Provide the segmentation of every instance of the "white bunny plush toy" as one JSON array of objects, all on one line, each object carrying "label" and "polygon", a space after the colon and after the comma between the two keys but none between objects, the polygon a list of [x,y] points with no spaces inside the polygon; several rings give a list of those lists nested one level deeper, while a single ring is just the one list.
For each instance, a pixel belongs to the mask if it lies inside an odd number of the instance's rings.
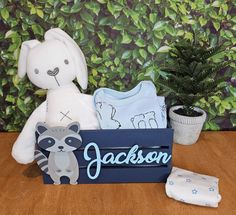
[{"label": "white bunny plush toy", "polygon": [[12,155],[17,162],[24,164],[30,163],[34,160],[35,138],[35,127],[38,122],[44,122],[50,126],[66,126],[73,121],[77,121],[81,124],[81,129],[99,129],[99,125],[94,108],[92,96],[81,93],[74,83],[72,82],[76,77],[82,89],[87,89],[88,78],[87,67],[84,55],[77,44],[69,35],[59,28],[49,29],[45,34],[45,41],[41,42],[37,40],[32,40],[23,42],[21,48],[18,65],[18,75],[21,79],[27,73],[28,77],[33,84],[43,89],[48,89],[46,100],[32,113],[15,143],[12,150]]}]

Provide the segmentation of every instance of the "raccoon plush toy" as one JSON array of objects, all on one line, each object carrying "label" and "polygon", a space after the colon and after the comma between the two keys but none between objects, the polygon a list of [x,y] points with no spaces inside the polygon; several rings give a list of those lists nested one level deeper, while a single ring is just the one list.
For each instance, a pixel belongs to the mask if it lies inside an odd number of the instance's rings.
[{"label": "raccoon plush toy", "polygon": [[79,133],[80,129],[80,126],[78,122],[74,122],[70,124],[66,127],[58,126],[60,127],[49,127],[44,123],[39,122],[36,126],[36,135],[38,136],[37,141],[38,146],[43,149],[50,152],[48,159],[40,150],[35,150],[35,159],[37,163],[41,169],[43,171],[51,177],[55,184],[60,184],[60,178],[63,176],[67,176],[70,180],[70,184],[76,184],[79,177],[79,167],[78,162],[73,152],[73,151],[77,149],[81,146],[82,142],[81,137]]}]

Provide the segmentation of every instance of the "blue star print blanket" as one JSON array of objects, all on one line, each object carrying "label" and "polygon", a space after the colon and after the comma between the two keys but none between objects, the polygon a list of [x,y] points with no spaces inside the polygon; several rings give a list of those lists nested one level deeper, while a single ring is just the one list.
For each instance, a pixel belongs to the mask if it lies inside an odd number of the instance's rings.
[{"label": "blue star print blanket", "polygon": [[198,205],[202,206],[213,207],[218,207],[218,203],[219,203],[221,199],[221,195],[219,193],[218,183],[219,179],[215,177],[199,174],[186,170],[175,167],[173,166],[172,171],[167,180],[165,188],[166,188],[166,192],[167,196],[181,202]]}]

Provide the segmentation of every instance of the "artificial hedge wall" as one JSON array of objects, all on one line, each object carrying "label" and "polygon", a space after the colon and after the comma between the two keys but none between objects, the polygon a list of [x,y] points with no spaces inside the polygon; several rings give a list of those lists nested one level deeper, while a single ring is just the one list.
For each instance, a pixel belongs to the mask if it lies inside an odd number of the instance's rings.
[{"label": "artificial hedge wall", "polygon": [[[236,87],[236,63],[235,33],[236,27],[236,2],[223,0],[193,0],[125,0],[109,1],[105,0],[89,1],[80,1],[50,0],[46,1],[38,0],[0,0],[0,45],[1,49],[0,68],[0,130],[14,131],[20,130],[31,113],[45,98],[45,91],[34,87],[26,78],[23,82],[16,76],[19,51],[22,41],[36,38],[42,40],[45,31],[52,27],[60,27],[71,35],[80,46],[85,55],[89,69],[89,86],[88,93],[92,93],[96,88],[105,86],[119,90],[128,90],[143,79],[152,79],[156,85],[159,94],[165,95],[169,94],[158,86],[158,82],[161,76],[167,75],[160,68],[168,57],[168,51],[173,43],[178,39],[192,40],[195,34],[200,41],[213,47],[217,44],[223,44],[227,49],[212,59],[215,63],[223,60],[231,62],[229,68],[221,74],[230,76],[227,82],[221,83],[225,85],[225,90],[206,99],[202,99],[196,104],[208,111],[208,120],[203,128],[207,130],[232,129],[236,124]],[[174,104],[176,100],[170,99],[168,105]]]}]

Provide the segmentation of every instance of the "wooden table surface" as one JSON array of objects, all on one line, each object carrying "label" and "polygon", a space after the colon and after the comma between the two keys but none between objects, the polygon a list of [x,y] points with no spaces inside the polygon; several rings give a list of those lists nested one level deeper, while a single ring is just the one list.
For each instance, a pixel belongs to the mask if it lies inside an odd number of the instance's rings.
[{"label": "wooden table surface", "polygon": [[197,144],[190,146],[186,146],[174,144],[173,149],[173,162],[175,166],[191,170],[200,173],[216,176],[220,178],[219,186],[222,200],[218,208],[210,208],[191,205],[181,203],[167,197],[163,183],[139,184],[122,184],[88,185],[61,185],[57,186],[53,185],[43,185],[41,176],[36,164],[26,165],[17,164],[10,154],[12,146],[18,134],[16,133],[0,133],[0,215],[29,215],[39,214],[46,215],[65,215],[74,214],[78,215],[95,214],[101,215],[126,214],[145,215],[158,214],[162,215],[171,214],[212,215],[210,214],[236,215],[236,133],[236,132],[202,132],[200,139]]}]

